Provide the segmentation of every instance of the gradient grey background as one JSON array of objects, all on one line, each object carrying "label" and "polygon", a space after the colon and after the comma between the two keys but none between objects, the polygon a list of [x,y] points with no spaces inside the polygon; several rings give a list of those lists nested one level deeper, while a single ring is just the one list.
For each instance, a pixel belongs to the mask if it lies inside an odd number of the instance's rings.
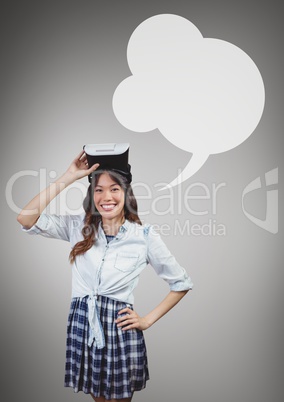
[{"label": "gradient grey background", "polygon": [[[68,261],[69,245],[63,242],[25,235],[21,231],[14,211],[8,206],[4,193],[6,184],[13,174],[25,169],[38,171],[42,168],[61,174],[86,142],[131,142],[130,158],[135,182],[147,182],[152,192],[152,200],[139,199],[140,210],[146,212],[142,219],[160,225],[168,224],[171,230],[163,239],[192,278],[195,287],[178,306],[145,333],[148,350],[151,379],[144,390],[136,394],[133,401],[250,402],[283,401],[283,224],[281,179],[283,170],[283,17],[280,1],[156,1],[152,2],[124,1],[3,1],[1,9],[1,180],[2,185],[1,298],[1,393],[3,400],[56,401],[86,401],[92,398],[63,387],[65,350],[65,332],[71,292],[71,272]],[[266,103],[263,116],[254,133],[242,144],[230,151],[210,157],[204,166],[191,178],[173,191],[175,200],[193,183],[202,182],[211,189],[212,183],[226,183],[217,194],[217,214],[213,215],[211,201],[203,200],[190,204],[197,210],[210,209],[207,216],[192,216],[183,204],[179,213],[177,200],[172,214],[158,215],[153,209],[152,202],[162,195],[154,185],[161,182],[170,182],[187,163],[190,155],[170,144],[157,130],[149,133],[134,133],[121,126],[112,112],[112,96],[116,87],[129,73],[126,56],[127,43],[134,29],[147,18],[162,13],[178,14],[192,21],[205,37],[219,38],[233,43],[250,55],[261,72],[266,90]],[[279,172],[279,233],[274,235],[258,227],[246,218],[241,207],[241,193],[250,181],[278,166]],[[137,313],[146,314],[167,294],[168,289],[150,267],[143,274],[135,295]],[[198,236],[176,233],[173,229],[177,221],[203,224],[212,219],[226,227],[226,236]],[[22,208],[39,190],[39,181],[31,176],[18,180],[13,189],[13,200]],[[265,187],[247,196],[246,208],[252,214],[264,220],[266,204],[266,191]],[[82,201],[78,191],[70,190],[68,197],[70,208],[76,208]],[[169,204],[159,202],[159,211],[166,210]],[[144,194],[137,188],[137,196]]]}]

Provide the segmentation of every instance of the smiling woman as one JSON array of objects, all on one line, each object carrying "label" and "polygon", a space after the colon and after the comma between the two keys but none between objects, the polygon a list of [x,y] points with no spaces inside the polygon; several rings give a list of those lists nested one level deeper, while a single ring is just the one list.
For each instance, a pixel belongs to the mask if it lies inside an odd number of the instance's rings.
[{"label": "smiling woman", "polygon": [[116,228],[110,228],[106,230],[105,224],[111,227],[115,219],[122,224],[124,220],[124,192],[121,186],[111,177],[109,173],[104,173],[100,175],[100,176],[96,185],[95,184],[94,199],[95,205],[98,211],[104,220],[104,229],[107,234],[113,234],[116,232]]},{"label": "smiling woman", "polygon": [[[137,204],[131,185],[130,165],[126,165],[125,171],[109,167],[98,170],[98,163],[89,163],[85,153],[81,152],[62,176],[48,188],[35,197],[21,212],[18,217],[24,231],[30,234],[38,234],[47,237],[65,240],[71,243],[70,261],[72,265],[72,297],[67,329],[65,382],[65,386],[91,395],[95,401],[131,401],[134,392],[144,389],[149,376],[147,354],[143,331],[149,328],[175,305],[193,285],[184,268],[179,265],[153,227],[148,224],[142,226],[137,210]],[[138,283],[139,277],[149,262],[157,274],[169,284],[170,292],[161,303],[144,317],[139,316],[133,306],[134,299],[133,292]],[[79,215],[50,215],[42,213],[47,205],[65,188],[77,180],[88,175],[90,183],[83,205],[85,212]]]},{"label": "smiling woman", "polygon": [[76,256],[80,254],[84,253],[92,247],[100,224],[106,236],[115,236],[118,232],[122,224],[127,220],[131,222],[135,222],[141,225],[141,222],[137,212],[137,203],[131,186],[127,177],[121,175],[114,170],[101,170],[93,172],[90,185],[87,192],[87,195],[84,201],[83,206],[86,212],[85,221],[85,225],[82,230],[84,240],[76,244],[73,248],[70,254],[70,261],[74,262]]}]

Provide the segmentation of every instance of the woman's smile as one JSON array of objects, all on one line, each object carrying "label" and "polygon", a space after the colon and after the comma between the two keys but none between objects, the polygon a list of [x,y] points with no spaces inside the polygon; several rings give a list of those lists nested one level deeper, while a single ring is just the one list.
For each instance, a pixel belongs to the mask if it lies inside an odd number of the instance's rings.
[{"label": "woman's smile", "polygon": [[116,206],[116,204],[102,204],[101,207],[103,209],[106,211],[112,211]]},{"label": "woman's smile", "polygon": [[94,191],[94,201],[96,208],[101,215],[103,220],[105,219],[109,220],[109,219],[113,220],[121,221],[124,216],[124,200],[125,198],[124,191],[121,186],[112,179],[109,174],[104,173],[100,176]]}]

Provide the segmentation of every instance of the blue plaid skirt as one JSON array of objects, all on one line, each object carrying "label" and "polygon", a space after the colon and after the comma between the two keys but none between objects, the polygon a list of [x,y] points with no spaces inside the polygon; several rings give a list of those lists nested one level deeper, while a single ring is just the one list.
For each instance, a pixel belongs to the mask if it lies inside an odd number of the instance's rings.
[{"label": "blue plaid skirt", "polygon": [[117,399],[128,398],[132,396],[133,392],[145,388],[146,382],[149,378],[146,348],[142,331],[135,329],[124,331],[117,327],[115,321],[118,317],[118,312],[123,308],[132,306],[123,302],[114,300],[103,296],[99,296],[97,302],[99,314],[105,337],[106,346],[102,349],[97,349],[94,342],[92,346],[88,348],[88,342],[89,330],[87,297],[83,298],[72,298],[68,320],[67,333],[65,377],[64,387],[72,387],[75,393],[81,391],[87,394],[90,393],[97,397],[102,396],[108,399]]}]

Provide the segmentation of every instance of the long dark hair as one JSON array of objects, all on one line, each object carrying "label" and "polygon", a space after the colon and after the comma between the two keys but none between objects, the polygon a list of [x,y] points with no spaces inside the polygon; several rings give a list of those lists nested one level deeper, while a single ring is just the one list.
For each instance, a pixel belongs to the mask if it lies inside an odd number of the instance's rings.
[{"label": "long dark hair", "polygon": [[106,173],[123,189],[125,198],[124,209],[124,217],[131,222],[135,222],[141,225],[141,221],[138,215],[138,208],[136,199],[131,186],[128,182],[125,177],[114,171],[108,170],[104,170],[102,171],[95,171],[92,175],[92,181],[88,188],[86,196],[83,202],[83,207],[85,211],[84,226],[82,230],[82,233],[84,240],[77,242],[71,251],[69,257],[71,264],[75,261],[76,256],[83,254],[92,247],[95,243],[99,225],[102,219],[102,218],[95,206],[94,199],[94,190],[102,173]]}]

